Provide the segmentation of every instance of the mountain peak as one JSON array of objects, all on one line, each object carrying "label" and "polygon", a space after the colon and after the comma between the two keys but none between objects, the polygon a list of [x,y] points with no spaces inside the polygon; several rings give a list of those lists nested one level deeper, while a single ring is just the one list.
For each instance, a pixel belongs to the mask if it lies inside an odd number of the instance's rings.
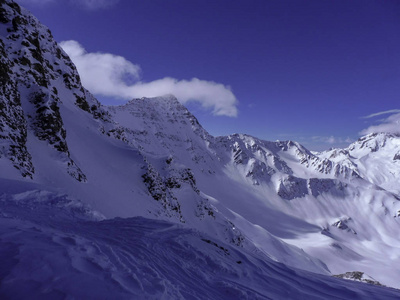
[{"label": "mountain peak", "polygon": [[171,94],[166,94],[168,95],[153,97],[149,97],[135,98],[130,100],[126,103],[122,105],[120,105],[120,107],[124,107],[129,109],[129,107],[134,106],[143,105],[141,106],[146,106],[150,109],[161,109],[161,111],[160,112],[164,110],[170,111],[174,110],[183,111],[187,111],[186,107],[183,106],[175,96]]},{"label": "mountain peak", "polygon": [[351,151],[358,149],[366,149],[372,152],[377,152],[378,150],[387,146],[391,147],[395,146],[393,144],[397,145],[400,143],[399,134],[389,133],[372,133],[365,136],[359,138],[357,141],[350,145],[348,149]]},{"label": "mountain peak", "polygon": [[181,104],[175,96],[171,94],[157,97],[148,97],[136,98],[129,101],[125,104],[118,106],[113,106],[109,108],[113,111],[117,111],[117,110],[129,112],[134,115],[141,113],[145,115],[151,115],[151,119],[163,119],[167,118],[169,122],[174,122],[181,118],[190,119],[191,123],[200,125],[197,120],[188,110],[185,106]]},{"label": "mountain peak", "polygon": [[[153,97],[153,98],[161,100],[169,101],[174,102],[179,102],[176,96],[172,94],[166,94],[161,96],[155,97]],[[145,96],[144,98],[146,98]]]}]

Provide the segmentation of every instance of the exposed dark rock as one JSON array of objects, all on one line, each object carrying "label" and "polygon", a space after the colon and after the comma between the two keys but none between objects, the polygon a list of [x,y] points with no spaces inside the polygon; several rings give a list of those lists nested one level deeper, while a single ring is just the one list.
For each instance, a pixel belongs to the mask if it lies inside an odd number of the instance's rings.
[{"label": "exposed dark rock", "polygon": [[357,271],[353,271],[351,272],[347,272],[343,274],[333,275],[333,277],[335,277],[345,279],[358,281],[366,283],[380,286],[384,286],[379,282],[375,280],[366,278],[364,276],[364,272]]},{"label": "exposed dark rock", "polygon": [[[3,156],[11,160],[16,168],[20,170],[22,175],[32,177],[34,173],[34,168],[26,146],[27,133],[28,127],[32,128],[34,133],[38,139],[48,142],[54,149],[65,154],[64,158],[68,174],[80,181],[86,181],[86,177],[80,169],[71,159],[66,138],[67,134],[60,112],[60,101],[57,88],[52,83],[63,74],[67,88],[75,88],[76,105],[96,117],[106,119],[106,112],[100,108],[99,103],[91,98],[81,85],[79,76],[74,65],[54,40],[49,30],[38,22],[36,18],[24,11],[14,2],[9,0],[0,2],[0,26],[5,26],[9,34],[0,37],[0,135],[2,140],[7,142],[8,146],[3,146],[1,150]],[[33,111],[24,112],[20,100],[20,88],[24,89],[29,98]]]},{"label": "exposed dark rock", "polygon": [[278,188],[277,194],[282,198],[286,200],[292,200],[296,198],[300,198],[303,197],[308,194],[307,184],[307,180],[305,179],[294,177],[296,176],[289,175],[280,181]]},{"label": "exposed dark rock", "polygon": [[149,192],[153,199],[161,203],[161,204],[164,209],[163,213],[170,217],[174,217],[178,218],[180,222],[185,223],[181,210],[179,201],[174,195],[172,189],[181,187],[178,183],[178,180],[174,180],[171,178],[164,179],[160,174],[151,164],[147,163],[146,173],[142,175],[143,180]]},{"label": "exposed dark rock", "polygon": [[393,158],[393,160],[400,160],[400,152],[398,152],[398,154],[397,152]]},{"label": "exposed dark rock", "polygon": [[308,181],[308,186],[312,195],[316,197],[324,193],[329,193],[332,195],[343,195],[346,185],[340,181],[335,179],[314,178],[310,178]]},{"label": "exposed dark rock", "polygon": [[336,227],[341,230],[353,233],[353,234],[357,234],[356,231],[349,227],[348,223],[352,221],[352,219],[350,218],[343,218],[333,223],[332,226]]}]

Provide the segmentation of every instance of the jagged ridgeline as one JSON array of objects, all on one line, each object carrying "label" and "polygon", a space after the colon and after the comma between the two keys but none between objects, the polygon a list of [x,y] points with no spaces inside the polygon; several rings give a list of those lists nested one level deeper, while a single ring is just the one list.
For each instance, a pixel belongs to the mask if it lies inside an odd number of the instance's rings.
[{"label": "jagged ridgeline", "polygon": [[35,168],[31,156],[27,149],[27,143],[28,129],[31,128],[36,138],[47,142],[57,151],[61,153],[69,174],[80,181],[85,181],[85,175],[75,163],[71,157],[66,139],[67,134],[60,113],[60,103],[64,99],[60,99],[59,91],[60,87],[71,90],[75,98],[75,104],[82,109],[90,113],[96,118],[100,118],[104,116],[99,104],[81,84],[76,68],[64,51],[57,45],[49,29],[44,26],[32,15],[13,1],[7,0],[2,0],[0,4],[0,126],[0,157],[7,157],[24,177],[34,178]]}]

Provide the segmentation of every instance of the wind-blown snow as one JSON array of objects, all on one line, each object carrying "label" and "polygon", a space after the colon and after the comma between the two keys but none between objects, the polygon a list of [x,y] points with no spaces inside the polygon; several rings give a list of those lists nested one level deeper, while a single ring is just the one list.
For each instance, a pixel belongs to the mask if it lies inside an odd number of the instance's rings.
[{"label": "wind-blown snow", "polygon": [[[392,299],[400,296],[400,292],[387,289],[291,269],[280,263],[276,263],[255,249],[249,251],[214,239],[206,234],[172,223],[142,218],[119,218],[99,221],[87,210],[81,209],[82,205],[49,192],[32,192],[0,197],[0,236],[1,240],[0,257],[3,263],[0,274],[0,297],[10,299],[28,298],[57,299],[73,298],[120,299],[189,299],[355,299]],[[10,187],[16,183],[9,182]]]}]

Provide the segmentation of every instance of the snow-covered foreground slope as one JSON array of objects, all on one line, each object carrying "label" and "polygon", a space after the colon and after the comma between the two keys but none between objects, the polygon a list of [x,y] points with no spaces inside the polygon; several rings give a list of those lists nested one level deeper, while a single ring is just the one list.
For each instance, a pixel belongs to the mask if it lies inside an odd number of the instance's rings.
[{"label": "snow-covered foreground slope", "polygon": [[[93,288],[95,280],[102,281],[105,295],[127,296],[151,294],[149,286],[154,284],[157,298],[188,298],[192,289],[197,298],[212,292],[220,299],[224,291],[252,299],[258,294],[274,298],[297,298],[296,294],[319,296],[323,298],[366,296],[369,292],[386,294],[383,290],[364,285],[354,285],[303,271],[329,275],[358,270],[386,285],[399,287],[400,242],[398,238],[400,204],[396,187],[399,137],[380,135],[366,137],[347,149],[315,154],[293,141],[267,142],[247,135],[237,134],[226,137],[212,137],[174,96],[134,99],[121,106],[103,107],[81,84],[76,68],[52,37],[50,31],[29,13],[10,0],[0,2],[0,84],[0,189],[2,222],[0,251],[3,260],[11,261],[1,274],[1,290],[5,293],[26,281],[26,293],[32,290],[52,298],[71,293],[82,296],[102,294],[103,290]],[[77,279],[71,282],[63,272]],[[192,283],[202,278],[203,285]],[[86,281],[89,289],[82,289]],[[327,285],[321,288],[316,282]]]},{"label": "snow-covered foreground slope", "polygon": [[20,187],[14,186],[15,195],[3,195],[0,200],[0,258],[2,262],[0,273],[0,297],[4,299],[149,299],[394,299],[400,297],[400,291],[330,277],[293,269],[272,260],[255,248],[250,250],[234,246],[203,233],[169,222],[143,218],[119,218],[103,220],[80,203],[65,196],[43,191],[17,192]]}]

